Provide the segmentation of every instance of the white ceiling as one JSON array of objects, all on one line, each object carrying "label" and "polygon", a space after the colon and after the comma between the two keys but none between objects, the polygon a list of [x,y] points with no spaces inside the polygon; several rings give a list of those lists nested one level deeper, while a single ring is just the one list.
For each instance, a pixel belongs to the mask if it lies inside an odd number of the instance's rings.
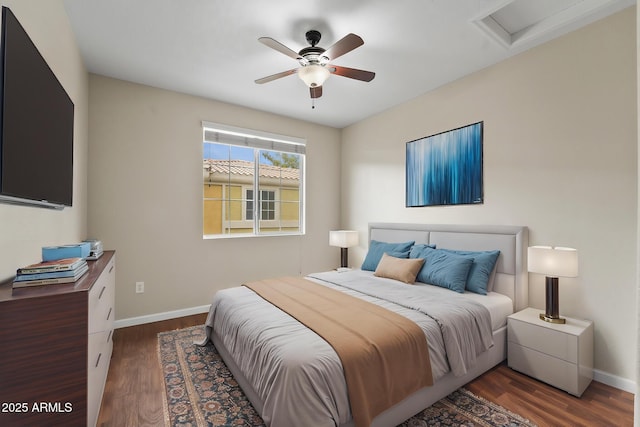
[{"label": "white ceiling", "polygon": [[[542,43],[635,4],[634,0],[279,0],[63,0],[88,70],[92,73],[240,105],[339,128],[344,127]],[[322,97],[316,100],[313,110],[308,88],[295,74],[261,85],[253,83],[256,79],[297,67],[296,61],[258,42],[259,37],[270,36],[295,51],[307,46],[304,33],[312,28],[323,33],[319,46],[326,48],[350,32],[363,37],[364,45],[333,61],[337,65],[375,71],[376,78],[368,83],[333,75],[324,84]]]}]

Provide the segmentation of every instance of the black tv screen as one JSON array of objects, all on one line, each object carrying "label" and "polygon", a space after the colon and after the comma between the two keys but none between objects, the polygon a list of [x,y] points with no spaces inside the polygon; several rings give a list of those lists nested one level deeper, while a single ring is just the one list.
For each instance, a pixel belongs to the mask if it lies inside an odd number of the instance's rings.
[{"label": "black tv screen", "polygon": [[2,60],[0,86],[0,195],[4,201],[18,202],[23,201],[49,207],[71,206],[73,193],[73,138],[74,104],[20,23],[7,7],[3,7],[0,55]]}]

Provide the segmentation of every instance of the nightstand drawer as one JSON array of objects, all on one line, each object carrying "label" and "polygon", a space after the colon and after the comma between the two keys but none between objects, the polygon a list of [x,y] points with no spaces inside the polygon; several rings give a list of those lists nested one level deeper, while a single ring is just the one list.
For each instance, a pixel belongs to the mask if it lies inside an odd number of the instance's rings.
[{"label": "nightstand drawer", "polygon": [[540,352],[574,364],[578,364],[578,338],[574,335],[563,333],[549,333],[548,329],[544,325],[539,326],[535,324],[510,319],[508,323],[508,337],[509,343],[514,343],[524,347],[534,349]]},{"label": "nightstand drawer", "polygon": [[579,375],[577,365],[565,361],[522,346],[510,343],[508,347],[508,364],[510,368],[528,375],[556,387],[566,391],[571,394],[579,397],[590,382],[590,378]]}]

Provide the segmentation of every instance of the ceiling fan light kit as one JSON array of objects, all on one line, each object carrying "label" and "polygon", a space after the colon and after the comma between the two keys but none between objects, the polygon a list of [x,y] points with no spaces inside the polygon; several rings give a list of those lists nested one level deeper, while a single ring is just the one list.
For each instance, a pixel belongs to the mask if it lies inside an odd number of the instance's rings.
[{"label": "ceiling fan light kit", "polygon": [[298,69],[298,75],[303,82],[310,88],[321,86],[327,79],[330,75],[330,71],[324,66],[316,64],[312,64],[305,66]]},{"label": "ceiling fan light kit", "polygon": [[307,42],[312,46],[305,47],[297,53],[270,37],[259,37],[260,42],[298,61],[300,67],[255,80],[259,85],[287,76],[296,72],[301,80],[309,87],[312,100],[322,96],[322,86],[332,73],[334,74],[353,79],[368,82],[375,78],[375,73],[368,71],[332,65],[328,63],[364,44],[362,38],[351,33],[339,40],[328,49],[317,46],[322,34],[315,30],[311,30],[306,33]]}]

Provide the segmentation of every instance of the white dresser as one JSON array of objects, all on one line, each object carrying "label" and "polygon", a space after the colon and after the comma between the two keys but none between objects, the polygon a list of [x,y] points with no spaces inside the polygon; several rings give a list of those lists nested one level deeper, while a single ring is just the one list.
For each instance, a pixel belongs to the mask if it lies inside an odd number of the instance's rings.
[{"label": "white dresser", "polygon": [[539,317],[541,310],[528,308],[508,316],[508,366],[514,369],[579,397],[591,382],[593,377],[593,322],[589,321],[566,318],[566,324],[556,324],[543,321]]}]

